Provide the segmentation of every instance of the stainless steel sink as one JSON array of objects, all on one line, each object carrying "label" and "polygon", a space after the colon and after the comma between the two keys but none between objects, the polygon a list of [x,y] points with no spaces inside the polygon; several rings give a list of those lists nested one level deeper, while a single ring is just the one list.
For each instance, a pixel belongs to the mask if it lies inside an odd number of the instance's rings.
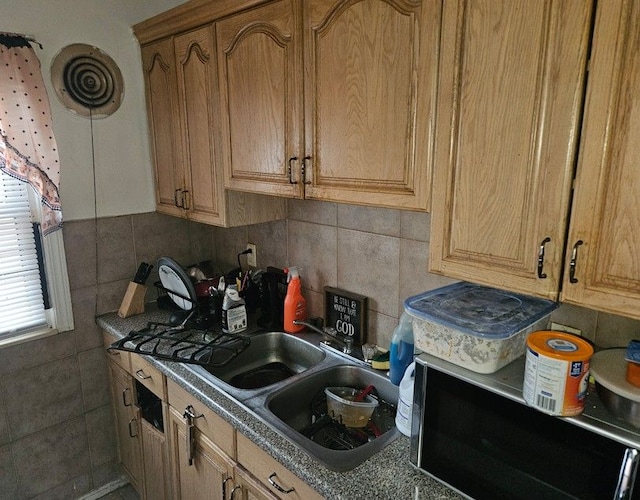
[{"label": "stainless steel sink", "polygon": [[[254,409],[266,419],[271,425],[301,448],[331,469],[338,471],[350,470],[363,462],[399,436],[394,422],[396,405],[398,398],[398,388],[385,377],[369,369],[360,366],[340,364],[312,372],[300,377],[267,396],[262,407]],[[317,439],[317,427],[320,422],[318,417],[318,406],[323,404],[322,396],[325,387],[336,386],[345,386],[363,389],[370,384],[375,386],[380,402],[371,419],[382,434],[378,437],[361,443],[350,449],[351,443],[334,443],[334,437]],[[362,436],[362,430],[344,429],[349,433],[354,432]],[[320,419],[327,419],[326,415]]]},{"label": "stainless steel sink", "polygon": [[315,345],[295,336],[282,332],[266,332],[252,335],[250,339],[250,345],[240,354],[224,366],[193,366],[193,370],[210,379],[207,375],[215,377],[215,385],[222,385],[232,389],[228,391],[243,401],[260,389],[277,384],[316,365],[325,359],[327,353]]}]

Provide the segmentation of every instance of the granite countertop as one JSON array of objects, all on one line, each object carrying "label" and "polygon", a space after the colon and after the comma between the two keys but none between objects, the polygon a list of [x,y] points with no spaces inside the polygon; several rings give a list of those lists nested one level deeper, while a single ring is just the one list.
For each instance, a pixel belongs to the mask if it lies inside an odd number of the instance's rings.
[{"label": "granite countertop", "polygon": [[[402,435],[363,463],[348,472],[336,472],[327,468],[273,429],[258,416],[232,397],[215,387],[180,363],[146,358],[168,377],[175,381],[277,460],[297,475],[326,498],[338,499],[343,498],[356,499],[363,498],[432,499],[457,499],[463,497],[414,468],[409,461],[410,439]],[[146,313],[122,319],[114,312],[96,318],[97,325],[120,338],[132,331],[145,327],[149,321],[163,322],[168,320],[168,312],[159,310],[153,305],[148,304]]]}]

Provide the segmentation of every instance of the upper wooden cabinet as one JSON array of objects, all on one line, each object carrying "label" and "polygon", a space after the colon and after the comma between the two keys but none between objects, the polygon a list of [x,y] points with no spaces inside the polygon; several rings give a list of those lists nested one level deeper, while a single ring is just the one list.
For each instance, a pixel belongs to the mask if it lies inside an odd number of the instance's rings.
[{"label": "upper wooden cabinet", "polygon": [[[454,277],[547,297],[640,320],[640,150],[640,1],[618,0],[598,2],[591,34],[591,6],[588,2],[497,2],[489,0],[445,4],[437,149],[432,219],[431,268]],[[581,99],[587,65],[589,69],[584,108]],[[587,41],[591,35],[591,49],[587,55]]]},{"label": "upper wooden cabinet", "polygon": [[[640,319],[640,55],[640,1],[608,0],[599,3],[595,23],[586,104],[568,242],[562,300],[580,305]],[[575,266],[570,262],[575,255]]]},{"label": "upper wooden cabinet", "polygon": [[428,210],[440,16],[439,2],[428,0],[365,0],[358,2],[343,0],[280,0],[224,19],[216,23],[222,129],[222,145],[227,187],[239,190],[313,199],[418,210]]},{"label": "upper wooden cabinet", "polygon": [[219,165],[216,136],[218,116],[216,59],[212,25],[149,43],[141,48],[145,79],[148,116],[155,173],[157,211],[219,226],[236,226],[284,218],[286,212],[283,201],[276,198],[238,193],[225,193],[223,172]]},{"label": "upper wooden cabinet", "polygon": [[559,294],[575,159],[578,143],[591,25],[592,5],[582,0],[508,0],[444,1],[442,43],[440,57],[436,151],[433,188],[430,269],[448,276],[555,299]]}]

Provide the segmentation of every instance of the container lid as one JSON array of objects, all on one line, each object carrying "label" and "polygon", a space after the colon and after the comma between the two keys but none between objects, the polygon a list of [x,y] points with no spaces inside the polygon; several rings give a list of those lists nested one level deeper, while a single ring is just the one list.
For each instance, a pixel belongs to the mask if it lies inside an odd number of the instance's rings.
[{"label": "container lid", "polygon": [[577,361],[590,359],[594,351],[593,347],[585,340],[575,335],[556,331],[538,331],[531,334],[527,339],[527,346],[537,352],[551,358],[570,361]]},{"label": "container lid", "polygon": [[615,348],[600,351],[592,356],[590,369],[595,380],[606,388],[618,395],[635,402],[640,402],[640,388],[629,383],[626,379],[626,371],[625,352],[624,348]]},{"label": "container lid", "polygon": [[489,339],[507,339],[549,314],[559,306],[556,302],[465,282],[460,282],[414,296],[405,299],[405,310],[415,318],[444,325],[468,334]]}]

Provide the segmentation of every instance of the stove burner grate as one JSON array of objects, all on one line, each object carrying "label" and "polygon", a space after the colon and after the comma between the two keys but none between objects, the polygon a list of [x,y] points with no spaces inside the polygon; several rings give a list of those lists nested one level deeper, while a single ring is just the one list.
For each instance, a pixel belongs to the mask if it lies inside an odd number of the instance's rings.
[{"label": "stove burner grate", "polygon": [[250,345],[249,337],[239,334],[230,334],[218,331],[189,328],[182,326],[174,326],[163,323],[149,322],[147,327],[137,331],[132,331],[126,336],[110,345],[109,349],[126,351],[144,355],[149,355],[159,359],[206,366],[223,366],[236,357]]}]

